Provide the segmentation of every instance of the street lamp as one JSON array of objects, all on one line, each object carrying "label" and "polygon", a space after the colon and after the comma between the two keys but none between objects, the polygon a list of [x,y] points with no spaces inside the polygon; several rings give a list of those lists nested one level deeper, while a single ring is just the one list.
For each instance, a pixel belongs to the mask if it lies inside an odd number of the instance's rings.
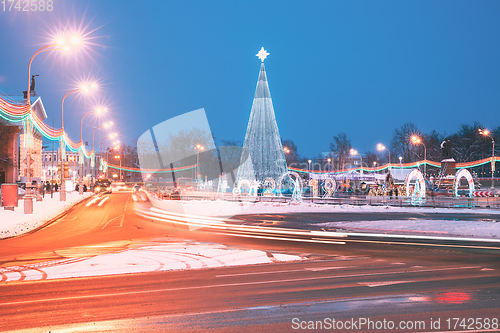
[{"label": "street lamp", "polygon": [[80,147],[82,153],[80,162],[81,166],[81,185],[79,188],[79,194],[83,195],[83,181],[84,165],[83,144],[83,121],[85,117],[91,114],[95,114],[99,115],[101,114],[107,110],[107,108],[98,108],[95,110],[87,113],[82,117],[81,122],[81,135],[80,142],[81,146]]},{"label": "street lamp", "polygon": [[91,191],[93,191],[94,180],[95,168],[95,157],[94,144],[95,132],[97,129],[105,127],[106,128],[110,127],[113,123],[112,121],[111,121],[97,127],[93,130],[92,139],[92,154],[91,158],[92,166],[91,185]]},{"label": "street lamp", "polygon": [[308,161],[308,166],[309,176],[309,180],[311,177],[311,162],[313,161],[309,160]]},{"label": "street lamp", "polygon": [[[114,138],[118,135],[116,133],[112,133],[114,134],[111,134],[103,138],[100,143],[100,158],[102,161],[103,157],[102,150],[102,145],[105,140]],[[107,160],[106,158],[106,162],[108,162]]]},{"label": "street lamp", "polygon": [[121,167],[122,163],[121,162],[122,160],[120,155],[115,155],[114,157],[115,159],[119,159],[120,166],[119,173],[119,180],[122,181],[122,171]]},{"label": "street lamp", "polygon": [[118,150],[122,147],[117,145],[121,142],[118,140],[113,143],[113,147],[107,150],[106,159],[106,160],[109,165],[109,151],[112,150],[118,151]]},{"label": "street lamp", "polygon": [[[61,159],[61,178],[60,201],[66,201],[66,196],[64,176],[64,148],[64,138],[65,134],[64,129],[64,101],[70,94],[80,92],[87,92],[91,89],[94,89],[98,86],[94,83],[88,84],[83,84],[79,87],[71,90],[65,94],[62,100],[61,105],[61,129],[62,133],[61,140],[61,145],[60,149],[61,149],[60,155]],[[81,121],[83,121],[84,116]],[[83,165],[82,168],[83,170]]]},{"label": "street lamp", "polygon": [[331,158],[329,158],[327,159],[328,165],[328,177],[330,176],[331,168]]},{"label": "street lamp", "polygon": [[486,129],[479,129],[479,132],[481,135],[489,137],[492,141],[492,150],[491,169],[491,190],[494,191],[494,181],[495,163],[495,157],[494,159],[495,153],[495,142],[493,136],[492,136],[490,131]]},{"label": "street lamp", "polygon": [[[32,190],[31,187],[31,176],[30,171],[32,150],[31,146],[26,147],[26,181],[27,185],[26,188],[27,192],[24,198],[24,214],[32,214],[33,212]],[[40,48],[34,53],[30,59],[28,67],[28,79],[27,102],[26,100],[27,105],[30,105],[30,113],[32,112],[31,107],[31,67],[33,61],[36,56],[42,52],[51,51],[69,48],[68,46],[63,46],[64,40],[60,39],[60,40],[46,46]],[[26,125],[24,128],[26,133],[29,129],[31,136],[31,128],[27,128]],[[24,134],[28,136],[28,133]],[[65,195],[64,198],[65,201]]]},{"label": "street lamp", "polygon": [[402,169],[402,159],[403,159],[400,155],[399,157],[400,169]]},{"label": "street lamp", "polygon": [[373,168],[375,174],[377,162],[375,161],[373,161]]},{"label": "street lamp", "polygon": [[383,144],[379,143],[378,145],[377,143],[377,150],[381,151],[386,150],[388,152],[389,156],[389,161],[388,159],[389,166],[389,170],[391,170],[391,159],[390,152]]},{"label": "street lamp", "polygon": [[426,157],[426,147],[421,138],[415,135],[413,135],[410,140],[414,145],[421,144],[424,146],[424,178],[426,175],[426,166],[427,162]]},{"label": "street lamp", "polygon": [[196,173],[195,177],[196,179],[199,173],[199,152],[204,150],[205,149],[203,145],[197,144],[198,145],[194,148],[197,150],[197,156]]},{"label": "street lamp", "polygon": [[357,150],[353,149],[352,150],[351,148],[350,153],[352,156],[357,155],[360,157],[360,173],[363,174],[363,170],[362,157],[358,152]]}]

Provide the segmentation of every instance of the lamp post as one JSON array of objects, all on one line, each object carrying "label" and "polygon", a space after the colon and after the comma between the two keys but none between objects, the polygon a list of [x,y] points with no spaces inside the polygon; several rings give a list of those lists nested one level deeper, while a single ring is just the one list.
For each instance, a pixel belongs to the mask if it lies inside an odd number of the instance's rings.
[{"label": "lamp post", "polygon": [[106,127],[107,128],[109,127],[114,123],[111,121],[97,127],[93,130],[92,137],[92,152],[91,161],[92,165],[91,182],[91,191],[93,191],[94,182],[95,166],[95,154],[94,145],[95,131],[100,128]]},{"label": "lamp post", "polygon": [[113,143],[114,146],[110,149],[107,150],[106,159],[106,160],[109,165],[109,151],[113,149],[116,151],[122,147],[118,146],[118,145],[120,141],[118,140]]},{"label": "lamp post", "polygon": [[197,159],[196,170],[195,179],[196,179],[199,173],[199,153],[200,151],[204,151],[204,146],[203,146],[199,144],[196,144],[198,145],[194,148],[197,150]]},{"label": "lamp post", "polygon": [[308,161],[308,166],[309,176],[309,180],[311,177],[311,162],[313,161],[309,160]]},{"label": "lamp post", "polygon": [[399,157],[400,169],[402,169],[402,158],[400,155]]},{"label": "lamp post", "polygon": [[[67,97],[71,94],[83,91],[84,92],[88,92],[90,88],[95,89],[96,87],[95,82],[90,84],[84,84],[79,87],[71,90],[66,93],[63,98],[61,104],[61,130],[62,134],[61,139],[60,155],[61,161],[61,175],[60,182],[61,180],[60,197],[60,201],[66,201],[66,197],[64,173],[64,151],[65,147],[64,138],[65,134],[64,129],[64,102]],[[83,124],[83,117],[82,122]]]},{"label": "lamp post", "polygon": [[[26,149],[26,194],[24,197],[24,214],[33,214],[33,207],[30,169],[31,163],[31,157],[32,151],[31,144],[28,139],[29,147],[25,147]],[[28,82],[27,99],[26,103],[30,106],[30,113],[32,112],[31,105],[31,66],[34,59],[37,55],[43,52],[50,51],[58,50],[60,49],[69,50],[69,46],[63,46],[65,40],[61,39],[58,41],[40,48],[34,53],[30,59],[28,67]],[[31,126],[27,127],[29,128],[25,127],[25,135],[28,135],[27,131],[31,136]],[[73,40],[76,42],[77,39]]]},{"label": "lamp post", "polygon": [[375,174],[377,162],[375,161],[373,161],[373,170]]},{"label": "lamp post", "polygon": [[426,166],[427,162],[426,157],[426,147],[421,138],[415,135],[414,134],[411,138],[411,141],[414,145],[421,144],[424,146],[424,178],[426,175]]},{"label": "lamp post", "polygon": [[492,136],[490,131],[486,129],[479,129],[479,132],[481,135],[489,137],[492,141],[492,148],[491,167],[491,191],[494,191],[494,182],[495,162],[495,142],[493,137]]},{"label": "lamp post", "polygon": [[327,159],[328,165],[328,177],[330,177],[331,169],[331,158],[329,158]]},{"label": "lamp post", "polygon": [[377,150],[382,151],[382,150],[386,150],[387,151],[389,156],[388,165],[389,170],[391,170],[391,156],[390,152],[384,145],[379,143],[378,145],[377,143]]},{"label": "lamp post", "polygon": [[122,160],[120,155],[115,155],[114,157],[115,159],[119,159],[120,166],[119,173],[119,177],[120,181],[122,181],[122,177],[121,162]]},{"label": "lamp post", "polygon": [[350,152],[350,154],[354,156],[354,155],[358,155],[360,158],[360,173],[363,174],[363,173],[362,156],[359,154],[357,150],[353,149],[351,149]]},{"label": "lamp post", "polygon": [[[110,139],[111,139],[117,136],[117,135],[118,134],[114,133],[108,136],[104,137],[101,141],[100,146],[100,158],[102,161],[103,157],[102,150],[102,145],[105,140]],[[107,160],[106,161],[107,163]]]},{"label": "lamp post", "polygon": [[83,143],[83,121],[85,117],[91,114],[95,114],[99,115],[103,112],[107,110],[106,108],[99,108],[95,110],[87,113],[82,117],[81,122],[81,132],[80,141],[81,147],[80,145],[81,153],[81,161],[80,159],[81,169],[80,181],[81,183],[79,189],[79,194],[83,196],[83,185],[84,165],[84,157],[83,148],[84,150]]}]

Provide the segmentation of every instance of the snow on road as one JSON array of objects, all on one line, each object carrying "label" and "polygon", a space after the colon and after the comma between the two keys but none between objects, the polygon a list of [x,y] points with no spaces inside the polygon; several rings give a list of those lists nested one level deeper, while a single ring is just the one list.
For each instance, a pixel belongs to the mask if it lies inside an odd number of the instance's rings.
[{"label": "snow on road", "polygon": [[60,201],[59,193],[54,193],[51,199],[50,194],[46,194],[42,201],[37,201],[33,198],[33,214],[24,214],[24,200],[19,200],[18,205],[14,211],[5,210],[0,206],[0,239],[20,235],[35,229],[42,225],[46,222],[68,209],[78,202],[92,195],[92,192],[87,192],[80,196],[77,192],[68,192],[67,195],[66,201]]}]

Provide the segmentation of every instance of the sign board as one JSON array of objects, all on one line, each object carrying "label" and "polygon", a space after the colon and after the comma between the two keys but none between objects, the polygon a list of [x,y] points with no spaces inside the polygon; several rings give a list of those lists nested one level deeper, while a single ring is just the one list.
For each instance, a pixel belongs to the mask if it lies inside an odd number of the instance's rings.
[{"label": "sign board", "polygon": [[4,183],[1,187],[1,205],[4,207],[18,207],[18,184],[8,184]]},{"label": "sign board", "polygon": [[71,180],[65,180],[65,188],[66,192],[70,192],[74,191],[74,182]]}]

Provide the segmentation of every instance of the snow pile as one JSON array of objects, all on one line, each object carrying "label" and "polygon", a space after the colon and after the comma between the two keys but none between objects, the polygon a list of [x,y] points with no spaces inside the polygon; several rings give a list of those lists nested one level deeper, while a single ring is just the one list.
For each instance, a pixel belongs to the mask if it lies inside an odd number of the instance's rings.
[{"label": "snow pile", "polygon": [[5,210],[0,206],[0,239],[20,235],[35,229],[42,225],[46,222],[55,217],[80,201],[92,195],[92,192],[87,192],[80,196],[78,192],[68,192],[67,194],[66,201],[60,201],[59,193],[54,193],[53,198],[50,198],[50,194],[46,194],[42,201],[37,202],[34,198],[33,201],[33,214],[24,214],[24,200],[19,200],[19,206],[13,211]]},{"label": "snow pile", "polygon": [[439,220],[427,220],[414,219],[410,220],[388,220],[366,221],[349,221],[331,222],[311,224],[318,228],[321,227],[326,229],[345,230],[356,232],[360,231],[408,235],[427,235],[451,237],[455,236],[477,238],[496,239],[500,239],[500,222],[486,221],[461,221]]},{"label": "snow pile", "polygon": [[[0,267],[0,282],[23,281],[99,276],[114,274],[124,274],[148,272],[222,267],[271,263],[276,262],[294,261],[303,260],[301,256],[278,253],[269,253],[258,250],[250,250],[231,248],[220,244],[191,242],[169,239],[159,239],[154,243],[131,244],[128,249],[94,256],[73,258],[66,258],[48,263],[29,263],[21,267],[17,266],[9,267]],[[62,256],[67,255],[67,251],[77,253],[81,251],[88,252],[84,246],[76,249],[57,250],[53,252]],[[88,247],[92,251],[92,246]]]},{"label": "snow pile", "polygon": [[230,216],[250,214],[274,214],[297,213],[350,213],[401,212],[444,213],[455,213],[494,214],[498,214],[498,210],[480,209],[441,208],[423,207],[407,207],[355,205],[320,204],[305,202],[296,203],[260,202],[241,202],[218,200],[213,201],[209,200],[182,200],[178,201],[174,200],[158,200],[150,195],[150,200],[155,207],[171,212],[182,213],[191,215],[210,216]]}]

